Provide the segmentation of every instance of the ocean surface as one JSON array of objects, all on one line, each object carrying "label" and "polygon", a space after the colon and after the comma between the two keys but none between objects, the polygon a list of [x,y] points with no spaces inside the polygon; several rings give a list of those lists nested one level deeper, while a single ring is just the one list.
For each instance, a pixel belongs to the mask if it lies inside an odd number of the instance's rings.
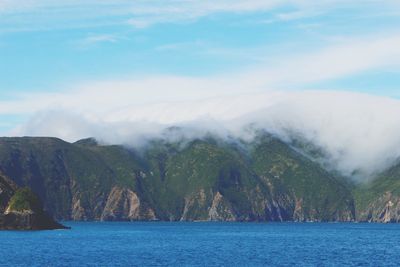
[{"label": "ocean surface", "polygon": [[126,222],[64,222],[65,225],[71,226],[72,230],[38,231],[0,231],[0,265],[5,266],[295,266],[400,266],[400,224],[312,223],[175,223],[153,222],[130,223]]}]

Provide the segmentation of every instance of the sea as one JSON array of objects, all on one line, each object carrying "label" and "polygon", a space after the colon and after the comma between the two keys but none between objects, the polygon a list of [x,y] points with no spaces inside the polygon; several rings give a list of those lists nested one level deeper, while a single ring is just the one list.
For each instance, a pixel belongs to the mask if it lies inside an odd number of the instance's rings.
[{"label": "sea", "polygon": [[33,231],[0,231],[0,266],[6,266],[400,266],[400,224],[334,223],[228,223],[206,222],[64,222],[71,230]]}]

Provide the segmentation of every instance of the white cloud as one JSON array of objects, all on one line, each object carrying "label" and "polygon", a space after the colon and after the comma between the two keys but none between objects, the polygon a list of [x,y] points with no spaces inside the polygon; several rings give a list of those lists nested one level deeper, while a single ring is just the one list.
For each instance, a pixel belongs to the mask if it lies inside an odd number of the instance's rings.
[{"label": "white cloud", "polygon": [[87,48],[93,45],[95,45],[101,43],[116,43],[122,38],[116,35],[108,34],[91,34],[86,37],[74,43],[79,47],[82,48]]},{"label": "white cloud", "polygon": [[86,44],[93,44],[101,42],[110,42],[112,43],[117,42],[118,38],[116,36],[107,34],[102,34],[104,35],[93,35],[89,36],[85,39],[82,41]]},{"label": "white cloud", "polygon": [[[280,89],[305,87],[311,83],[340,78],[365,71],[388,68],[392,71],[399,70],[400,64],[400,39],[397,34],[387,36],[375,36],[354,40],[342,41],[334,46],[330,46],[319,51],[311,52],[307,54],[295,54],[268,60],[268,63],[244,70],[217,76],[203,77],[159,76],[143,77],[139,79],[116,81],[89,82],[75,86],[65,92],[19,95],[16,100],[0,101],[0,114],[27,114],[46,109],[63,108],[77,111],[106,112],[117,107],[135,105],[145,105],[164,102],[188,101],[262,91],[266,89]],[[116,37],[104,36],[95,36],[95,41],[112,40]]]},{"label": "white cloud", "polygon": [[383,37],[377,36],[353,40],[348,40],[313,53],[288,56],[271,63],[273,66],[260,67],[252,71],[248,75],[248,79],[252,79],[253,83],[278,85],[282,83],[296,85],[321,81],[343,77],[369,70],[390,68],[392,70],[397,70],[400,65],[400,51],[398,48],[400,44],[400,38],[396,35]]},{"label": "white cloud", "polygon": [[[171,126],[182,126],[185,130],[183,134],[189,138],[200,137],[209,132],[225,137],[230,136],[247,139],[252,137],[251,132],[243,130],[249,125],[256,129],[264,129],[287,140],[301,136],[305,140],[321,148],[327,154],[325,159],[329,166],[347,175],[358,172],[358,178],[366,179],[390,166],[400,157],[400,100],[354,93],[329,91],[323,92],[311,91],[295,92],[272,91],[265,93],[218,97],[204,100],[194,100],[182,102],[167,102],[141,106],[133,105],[122,108],[116,108],[105,113],[89,111],[69,111],[72,109],[59,109],[40,112],[27,123],[13,133],[20,135],[56,136],[70,140],[93,136],[105,142],[141,146],[145,140],[162,136],[164,129]],[[90,104],[90,98],[84,99]]]}]

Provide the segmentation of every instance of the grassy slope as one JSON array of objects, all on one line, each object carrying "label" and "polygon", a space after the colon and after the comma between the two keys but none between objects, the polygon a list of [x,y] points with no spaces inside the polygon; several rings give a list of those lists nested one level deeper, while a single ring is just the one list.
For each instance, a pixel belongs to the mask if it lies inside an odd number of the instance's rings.
[{"label": "grassy slope", "polygon": [[11,211],[15,211],[19,212],[28,211],[41,212],[42,208],[42,205],[40,200],[29,188],[25,187],[17,190],[10,200],[8,209]]}]

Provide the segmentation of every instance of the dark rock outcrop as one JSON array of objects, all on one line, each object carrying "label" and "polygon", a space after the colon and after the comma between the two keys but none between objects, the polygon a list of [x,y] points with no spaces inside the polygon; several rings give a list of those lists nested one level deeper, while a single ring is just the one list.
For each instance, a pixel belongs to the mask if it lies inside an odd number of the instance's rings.
[{"label": "dark rock outcrop", "polygon": [[17,189],[17,186],[7,178],[0,174],[0,230],[41,230],[64,229],[68,228],[58,223],[46,214],[38,197],[28,188]]},{"label": "dark rock outcrop", "polygon": [[28,212],[11,212],[4,214],[0,214],[0,230],[44,230],[65,229],[69,228],[58,223],[52,219],[48,215],[44,213]]}]

